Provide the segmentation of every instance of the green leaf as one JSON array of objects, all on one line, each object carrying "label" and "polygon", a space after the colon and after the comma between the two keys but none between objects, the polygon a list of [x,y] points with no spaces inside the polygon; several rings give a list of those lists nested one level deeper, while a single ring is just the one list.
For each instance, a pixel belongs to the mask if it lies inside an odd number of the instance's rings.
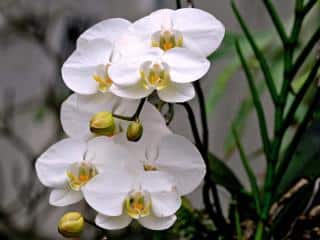
[{"label": "green leaf", "polygon": [[[270,140],[268,134],[267,125],[266,121],[265,114],[262,103],[261,102],[260,96],[257,89],[256,84],[254,81],[254,78],[244,57],[244,56],[238,41],[235,44],[237,52],[246,76],[250,91],[252,98],[256,111],[260,130],[260,134],[262,139],[264,150],[266,154],[270,153]],[[269,155],[266,155],[267,160],[269,161]]]},{"label": "green leaf", "polygon": [[260,201],[260,193],[256,178],[256,177],[252,169],[250,164],[238,135],[236,130],[234,129],[236,128],[232,128],[233,133],[240,156],[241,161],[242,159],[242,164],[247,174],[249,181],[250,181],[251,189],[252,192],[255,200],[257,212],[259,214],[261,210]]},{"label": "green leaf", "polygon": [[312,181],[320,176],[320,121],[318,120],[312,123],[305,133],[301,140],[285,173],[277,189],[277,196],[281,195],[285,192],[297,181],[301,178],[304,177]]},{"label": "green leaf", "polygon": [[224,162],[214,155],[210,153],[209,156],[209,169],[208,169],[210,177],[215,183],[224,187],[233,195],[233,194],[237,195],[241,192],[245,192],[243,185],[240,182],[233,172]]}]

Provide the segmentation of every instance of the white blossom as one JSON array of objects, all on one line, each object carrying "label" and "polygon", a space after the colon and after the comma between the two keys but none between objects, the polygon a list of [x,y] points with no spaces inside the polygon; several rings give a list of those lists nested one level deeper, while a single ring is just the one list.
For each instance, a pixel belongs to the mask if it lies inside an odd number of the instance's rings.
[{"label": "white blossom", "polygon": [[194,88],[191,82],[198,80],[206,74],[210,66],[210,62],[205,58],[200,56],[185,48],[174,48],[167,51],[164,51],[159,48],[151,48],[141,52],[138,55],[129,57],[126,61],[122,61],[114,64],[109,68],[109,75],[112,79],[114,83],[113,93],[118,96],[126,98],[137,99],[145,97],[149,95],[155,90],[156,90],[161,100],[168,102],[184,102],[193,98],[195,94]]},{"label": "white blossom", "polygon": [[200,154],[194,146],[187,140],[181,136],[173,135],[168,135],[163,137],[155,151],[146,151],[144,160],[134,155],[122,146],[115,149],[110,148],[117,145],[108,145],[109,151],[114,153],[120,150],[130,164],[130,168],[117,171],[105,171],[103,174],[96,177],[88,184],[84,190],[84,196],[89,205],[99,212],[95,222],[100,226],[107,229],[119,229],[127,226],[134,219],[138,220],[144,227],[155,230],[162,230],[170,227],[176,221],[175,212],[179,209],[181,202],[181,196],[189,193],[195,189],[202,181],[205,173],[205,166]]},{"label": "white blossom", "polygon": [[[49,201],[51,205],[60,206],[66,206],[80,201],[83,197],[82,192],[88,182],[97,175],[102,173],[106,169],[121,169],[126,167],[125,160],[121,154],[121,151],[110,152],[107,150],[109,144],[113,143],[104,137],[98,137],[87,142],[70,138],[64,139],[53,145],[38,158],[36,162],[36,171],[39,179],[43,185],[53,189],[51,192]],[[117,146],[111,146],[116,150]]]},{"label": "white blossom", "polygon": [[82,94],[93,94],[99,92],[104,92],[109,91],[112,86],[112,81],[108,75],[108,68],[113,62],[120,58],[119,54],[121,55],[118,49],[116,42],[122,38],[125,38],[125,35],[131,23],[125,19],[115,18],[106,20],[105,20],[95,25],[83,33],[78,39],[76,49],[66,61],[63,65],[62,70],[62,76],[65,83],[69,88],[75,92]]},{"label": "white blossom", "polygon": [[222,23],[209,13],[199,9],[193,8],[183,8],[178,10],[164,9],[158,10],[145,17],[138,20],[130,27],[134,32],[138,34],[143,41],[152,46],[161,48],[165,51],[175,47],[185,47],[205,57],[209,55],[217,49],[221,43],[225,33],[225,29]]},{"label": "white blossom", "polygon": [[[132,116],[138,107],[139,101],[123,99],[115,96],[109,93],[85,96],[76,94],[71,95],[62,105],[61,110],[61,122],[64,130],[69,137],[88,140],[98,135],[90,131],[90,121],[94,115],[100,112],[105,111],[124,116]],[[145,149],[153,147],[159,140],[163,136],[171,134],[170,130],[167,126],[165,120],[159,111],[154,106],[147,102],[146,101],[139,116],[139,120],[143,127],[143,134],[141,138],[138,142],[132,142],[127,140],[126,134],[126,130],[130,122],[116,118],[114,118],[115,124],[115,130],[113,136],[107,137],[111,140],[119,144],[125,145],[126,148],[129,149],[144,158],[144,153]]]}]

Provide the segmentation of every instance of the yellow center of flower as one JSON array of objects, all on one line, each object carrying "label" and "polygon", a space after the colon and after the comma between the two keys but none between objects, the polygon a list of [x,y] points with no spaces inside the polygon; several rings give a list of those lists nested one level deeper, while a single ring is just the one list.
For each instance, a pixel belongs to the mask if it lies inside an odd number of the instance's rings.
[{"label": "yellow center of flower", "polygon": [[93,74],[92,78],[99,84],[99,88],[98,86],[99,91],[104,92],[106,92],[111,86],[113,82],[109,76],[108,73],[108,69],[110,65],[108,64],[105,66],[99,66],[95,74]]},{"label": "yellow center of flower", "polygon": [[82,161],[84,162],[78,163],[74,163],[68,168],[67,173],[67,174],[69,185],[73,190],[78,191],[91,179],[98,174],[97,170],[93,164]]},{"label": "yellow center of flower", "polygon": [[140,72],[143,86],[146,89],[155,88],[153,89],[161,90],[165,88],[169,85],[170,77],[168,69],[168,67],[163,64],[157,63],[150,63],[146,62],[148,63],[144,63],[142,67]]},{"label": "yellow center of flower", "polygon": [[157,171],[158,170],[156,166],[151,165],[147,164],[144,164],[144,170],[147,171]]},{"label": "yellow center of flower", "polygon": [[135,219],[138,219],[142,217],[148,216],[150,215],[151,207],[151,199],[149,194],[145,192],[138,191],[134,191],[130,193],[129,194],[125,199],[124,208],[125,210],[129,216]]},{"label": "yellow center of flower", "polygon": [[172,31],[167,30],[163,31],[159,31],[154,33],[151,38],[152,40],[152,47],[158,47],[166,51],[172,48],[177,47],[182,47],[183,45],[183,38],[182,34],[178,31]]}]

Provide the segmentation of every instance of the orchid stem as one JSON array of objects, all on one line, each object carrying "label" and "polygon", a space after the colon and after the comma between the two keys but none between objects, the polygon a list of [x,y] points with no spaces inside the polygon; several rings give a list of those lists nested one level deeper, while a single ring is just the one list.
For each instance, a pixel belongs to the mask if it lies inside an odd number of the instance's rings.
[{"label": "orchid stem", "polygon": [[[188,103],[183,104],[188,114],[193,134],[198,148],[205,162],[208,169],[209,163],[208,164],[209,142],[209,131],[208,124],[207,115],[205,107],[205,99],[199,80],[194,83],[195,90],[198,98],[201,118],[202,128],[202,141],[201,141],[196,122],[192,109]],[[205,184],[203,190],[203,195],[206,209],[209,213],[210,217],[218,229],[222,236],[224,235],[226,236],[230,234],[227,230],[228,227],[223,215],[219,198],[216,184],[211,180],[207,172],[205,179]],[[193,8],[195,6],[193,0],[186,0],[187,4],[189,8]],[[214,210],[211,203],[210,196],[210,190],[214,201]],[[177,0],[177,8],[181,8],[181,2]]]},{"label": "orchid stem", "polygon": [[188,115],[188,120],[189,118],[190,125],[194,139],[196,147],[199,149],[202,149],[202,145],[201,140],[197,126],[195,116],[191,107],[189,103],[186,102],[184,103],[179,104],[182,105],[185,109]]},{"label": "orchid stem", "polygon": [[127,121],[134,121],[138,120],[141,112],[143,108],[144,104],[146,100],[146,98],[142,98],[144,99],[141,99],[136,111],[133,116],[129,117],[115,114],[113,114],[113,117],[116,118]]},{"label": "orchid stem", "polygon": [[[209,131],[206,111],[205,106],[205,100],[203,92],[199,81],[195,81],[194,84],[195,90],[198,98],[202,125],[202,155],[206,163],[207,167],[209,166],[208,158],[209,148]],[[214,201],[215,211],[217,216],[216,221],[214,221],[217,227],[222,231],[223,235],[227,235],[228,233],[227,228],[228,228],[222,212],[220,201],[216,185],[210,178],[207,171],[205,178],[206,185],[207,183],[210,188],[212,193],[212,196]],[[207,211],[211,211],[212,207],[211,205],[205,204]],[[205,187],[202,191],[206,191]]]}]

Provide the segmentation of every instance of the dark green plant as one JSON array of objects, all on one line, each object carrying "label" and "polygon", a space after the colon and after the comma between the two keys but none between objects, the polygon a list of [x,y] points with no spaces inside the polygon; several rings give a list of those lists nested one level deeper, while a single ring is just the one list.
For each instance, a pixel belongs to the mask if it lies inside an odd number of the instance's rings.
[{"label": "dark green plant", "polygon": [[[320,57],[318,52],[314,56],[312,52],[320,38],[320,25],[318,21],[307,30],[312,33],[307,41],[301,40],[301,33],[308,16],[318,1],[313,0],[306,1],[296,0],[293,24],[289,33],[271,0],[262,0],[263,4],[270,16],[281,43],[274,48],[273,54],[267,54],[264,49],[268,44],[268,40],[264,42],[255,37],[251,32],[240,13],[235,3],[232,0],[232,9],[243,31],[244,35],[227,34],[223,49],[208,58],[213,61],[232,49],[230,43],[234,40],[236,52],[240,61],[234,61],[226,69],[214,85],[219,89],[212,93],[207,104],[207,111],[212,111],[222,94],[228,80],[241,66],[245,73],[248,83],[251,96],[242,106],[240,114],[255,108],[258,120],[262,145],[262,151],[266,160],[266,176],[262,186],[258,186],[257,179],[250,165],[249,158],[245,152],[238,134],[239,121],[246,122],[239,117],[234,124],[232,133],[235,145],[239,151],[242,162],[250,181],[251,191],[247,192],[231,171],[216,157],[211,154],[207,161],[208,171],[203,190],[203,194],[206,210],[215,225],[215,230],[222,239],[228,239],[232,238],[243,239],[253,238],[257,240],[264,239],[291,237],[289,233],[297,217],[309,207],[309,201],[313,194],[313,182],[320,176],[319,163],[316,163],[318,147],[317,142],[320,136],[314,133],[312,138],[314,143],[310,143],[310,137],[305,137],[309,124],[313,121],[316,110],[319,104],[320,91],[317,85]],[[200,139],[192,111],[189,105],[184,104],[189,116],[196,143],[201,152],[208,153],[207,128],[207,117],[204,109],[202,93],[198,81],[195,85],[199,99],[203,131],[203,138]],[[230,208],[229,220],[225,219],[221,212],[215,184],[223,185],[231,194],[234,201]],[[277,208],[277,204],[285,193],[302,177],[309,179],[308,185],[297,192],[293,192],[286,205],[274,213],[272,207]],[[266,120],[266,113],[261,98],[262,92],[267,90],[274,106],[274,123],[272,132],[269,131],[270,127]],[[253,221],[252,234],[247,237],[243,224],[247,221]],[[301,207],[294,210],[288,210],[288,206],[298,200],[301,201]],[[289,213],[293,213],[286,226],[279,220]],[[256,75],[260,72],[263,77],[261,84],[256,82]],[[292,136],[288,136],[288,132],[292,131],[292,125],[296,126]],[[194,6],[193,1],[188,1],[190,7]],[[251,50],[248,55],[248,45]],[[242,209],[246,209],[246,213],[243,213]],[[297,195],[300,191],[304,194]],[[275,64],[281,67],[275,68]],[[284,225],[282,230],[280,224]],[[273,223],[272,219],[276,219]]]}]

